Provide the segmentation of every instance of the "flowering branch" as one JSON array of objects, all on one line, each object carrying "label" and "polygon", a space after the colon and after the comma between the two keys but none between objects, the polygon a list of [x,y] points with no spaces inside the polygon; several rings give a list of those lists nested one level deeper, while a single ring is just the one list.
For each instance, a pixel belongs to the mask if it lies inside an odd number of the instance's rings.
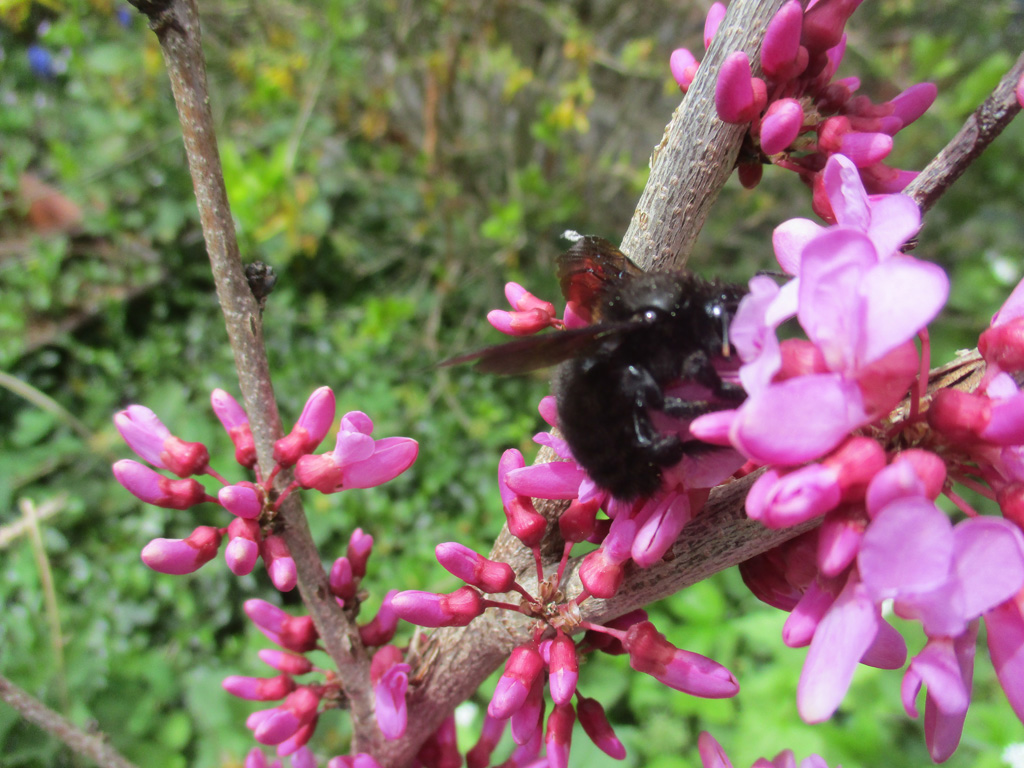
[{"label": "flowering branch", "polygon": [[[136,0],[133,4],[148,17],[161,46],[176,103],[209,259],[232,350],[260,464],[266,473],[273,464],[273,442],[283,434],[275,399],[263,339],[260,309],[245,278],[223,178],[209,98],[196,4],[194,0],[163,0],[159,2]],[[333,601],[322,565],[297,496],[291,495],[279,509],[283,537],[295,562],[298,586],[329,654],[337,665],[356,721],[372,720],[368,662],[355,627]],[[280,477],[277,488],[286,487],[288,478]]]},{"label": "flowering branch", "polygon": [[1024,75],[1024,53],[1022,53],[991,94],[968,118],[958,132],[904,191],[912,197],[924,213],[930,209],[938,199],[965,171],[969,166],[1007,126],[1021,109],[1015,90]]},{"label": "flowering branch", "polygon": [[4,677],[0,675],[0,698],[12,707],[26,719],[55,736],[72,750],[93,760],[96,764],[113,768],[136,768],[134,764],[126,759],[106,741],[104,737],[84,732],[58,713],[52,710]]}]

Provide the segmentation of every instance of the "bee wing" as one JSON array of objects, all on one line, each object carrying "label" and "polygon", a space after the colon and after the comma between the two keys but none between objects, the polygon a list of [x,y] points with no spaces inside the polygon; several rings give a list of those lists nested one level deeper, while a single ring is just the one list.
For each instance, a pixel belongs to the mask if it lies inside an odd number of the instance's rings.
[{"label": "bee wing", "polygon": [[608,240],[594,236],[582,236],[577,239],[568,250],[559,257],[558,274],[564,298],[587,310],[596,310],[597,295],[610,283],[618,280],[627,275],[643,274],[642,270]]},{"label": "bee wing", "polygon": [[612,324],[597,324],[575,329],[551,332],[546,334],[519,339],[504,344],[496,345],[445,360],[438,365],[446,367],[476,361],[476,368],[483,372],[504,375],[519,374],[551,366],[573,358],[593,353],[611,337],[615,336],[633,327],[633,323],[616,323]]}]

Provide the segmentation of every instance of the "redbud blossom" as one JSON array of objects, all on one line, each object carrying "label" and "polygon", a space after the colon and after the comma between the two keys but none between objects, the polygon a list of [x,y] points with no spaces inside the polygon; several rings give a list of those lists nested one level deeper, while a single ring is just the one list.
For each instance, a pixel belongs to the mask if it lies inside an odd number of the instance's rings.
[{"label": "redbud blossom", "polygon": [[716,86],[715,103],[719,118],[728,123],[748,123],[759,116],[766,103],[766,87],[764,81],[752,76],[748,56],[740,50],[731,54],[723,61]]},{"label": "redbud blossom", "polygon": [[552,700],[557,705],[563,705],[571,702],[578,679],[578,663],[575,642],[560,629],[551,643],[549,655],[549,684]]},{"label": "redbud blossom", "polygon": [[575,721],[575,712],[571,704],[557,705],[548,717],[545,738],[547,760],[549,768],[567,768],[571,743],[573,726]]},{"label": "redbud blossom", "polygon": [[721,23],[726,15],[727,11],[726,5],[721,2],[715,2],[709,9],[706,16],[703,37],[705,50],[708,49]]},{"label": "redbud blossom", "polygon": [[477,591],[467,585],[447,595],[412,590],[400,592],[393,597],[391,604],[397,615],[404,620],[422,627],[465,626],[478,616],[482,614],[486,607]]},{"label": "redbud blossom", "polygon": [[624,759],[626,755],[626,749],[615,734],[602,706],[596,699],[582,697],[578,697],[576,707],[580,722],[584,730],[593,743],[606,754],[615,759],[620,760]]},{"label": "redbud blossom", "polygon": [[283,699],[297,687],[289,674],[282,674],[272,678],[265,678],[238,676],[229,676],[223,680],[222,685],[225,691],[240,698],[256,701],[271,701]]},{"label": "redbud blossom", "polygon": [[254,737],[259,743],[275,745],[283,742],[316,717],[320,696],[308,686],[300,686],[286,697],[279,707],[252,713],[246,723],[254,732]]},{"label": "redbud blossom", "polygon": [[291,467],[303,456],[312,452],[320,443],[329,430],[334,419],[335,409],[335,397],[332,390],[325,386],[317,389],[310,395],[298,420],[290,433],[274,443],[273,459],[282,467]]},{"label": "redbud blossom", "polygon": [[545,707],[544,696],[544,688],[542,676],[540,675],[534,680],[524,703],[512,713],[509,719],[511,736],[516,745],[525,745],[535,738],[541,726]]},{"label": "redbud blossom", "polygon": [[167,469],[182,478],[195,474],[204,473],[209,462],[209,452],[202,443],[184,441],[172,435],[168,429],[150,409],[140,405],[133,405],[113,416],[115,425],[125,441],[138,455],[157,468]]},{"label": "redbud blossom", "polygon": [[217,497],[221,504],[230,512],[239,517],[254,520],[258,518],[263,510],[265,494],[261,487],[248,481],[243,481],[236,484],[222,487],[218,492]]},{"label": "redbud blossom", "polygon": [[783,151],[798,137],[803,125],[803,107],[794,99],[780,99],[771,104],[765,114],[760,129],[760,137],[762,150],[769,156]]},{"label": "redbud blossom", "polygon": [[[761,52],[761,63],[765,74],[777,80],[789,80],[802,73],[808,64],[808,52],[800,43],[801,32],[804,12],[798,0],[791,0],[782,6],[767,26]],[[766,149],[766,154],[774,154]],[[764,147],[762,133],[762,149]]]},{"label": "redbud blossom", "polygon": [[383,646],[374,654],[370,669],[370,675],[375,697],[375,714],[378,725],[385,738],[390,740],[399,738],[405,733],[407,721],[406,695],[410,666],[402,661],[401,651],[393,646]]},{"label": "redbud blossom", "polygon": [[271,649],[262,649],[257,652],[260,659],[273,668],[290,675],[299,675],[309,673],[313,668],[312,663],[304,656],[293,653]]},{"label": "redbud blossom", "polygon": [[473,748],[467,752],[466,757],[467,768],[485,768],[490,764],[493,751],[501,739],[508,721],[496,719],[485,714],[479,740]]},{"label": "redbud blossom", "polygon": [[587,540],[595,532],[596,514],[600,505],[600,500],[595,498],[583,503],[577,498],[572,501],[569,506],[559,517],[558,521],[560,534],[565,541],[571,543],[577,543]]},{"label": "redbud blossom", "polygon": [[216,556],[222,536],[218,528],[207,526],[200,526],[186,539],[168,539],[160,538],[150,541],[142,550],[141,559],[150,568],[161,573],[176,575],[192,573]]},{"label": "redbud blossom", "polygon": [[235,448],[235,459],[242,466],[250,468],[256,466],[257,458],[254,440],[246,413],[230,394],[223,390],[218,388],[211,393],[211,404],[215,413],[227,432]]},{"label": "redbud blossom", "polygon": [[398,617],[392,605],[392,600],[399,590],[390,590],[386,593],[379,610],[371,621],[359,627],[360,638],[364,645],[371,647],[383,645],[391,640],[397,630]]},{"label": "redbud blossom", "polygon": [[435,552],[438,561],[445,569],[468,584],[477,587],[486,593],[502,593],[510,590],[515,582],[515,574],[510,565],[506,563],[493,561],[485,558],[467,547],[456,542],[448,542],[437,545]]},{"label": "redbud blossom", "polygon": [[289,650],[302,653],[315,649],[319,638],[311,617],[307,616],[293,617],[274,605],[259,599],[249,599],[244,604],[244,610],[260,631],[277,644]]},{"label": "redbud blossom", "polygon": [[504,719],[523,706],[533,684],[544,668],[544,661],[533,643],[519,646],[513,650],[506,663],[504,672],[499,679],[487,710],[490,716],[499,719]]},{"label": "redbud blossom", "polygon": [[362,579],[366,574],[367,561],[372,551],[374,540],[372,536],[363,532],[362,528],[356,528],[351,535],[347,548],[346,555],[351,565],[353,576]]},{"label": "redbud blossom", "polygon": [[172,480],[133,460],[119,460],[113,464],[113,473],[118,482],[141,501],[163,508],[178,509],[187,509],[209,499],[203,486],[193,478],[186,478]]},{"label": "redbud blossom", "polygon": [[699,654],[676,648],[659,633],[650,622],[641,622],[629,628],[622,642],[630,657],[630,666],[635,670],[649,674],[670,687],[697,696],[708,698],[721,698],[734,696],[739,691],[739,685],[729,670],[716,662]]},{"label": "redbud blossom", "polygon": [[554,305],[538,298],[517,283],[509,282],[505,288],[506,298],[515,311],[493,310],[487,314],[488,322],[500,332],[510,335],[530,335],[548,327],[559,327],[563,324],[556,318]]},{"label": "redbud blossom", "polygon": [[225,559],[230,570],[236,575],[246,575],[252,571],[259,556],[260,544],[262,536],[259,524],[254,521],[236,517],[229,525],[227,529],[228,543],[225,549]]},{"label": "redbud blossom", "polygon": [[528,547],[538,546],[548,523],[543,516],[536,512],[530,497],[520,495],[511,490],[506,483],[506,476],[514,470],[524,468],[525,461],[521,453],[515,449],[510,449],[504,452],[499,462],[498,479],[503,506],[510,532]]},{"label": "redbud blossom", "polygon": [[670,70],[681,90],[685,93],[693,82],[699,63],[692,53],[688,49],[680,48],[673,51],[670,57]]},{"label": "redbud blossom", "polygon": [[278,590],[284,592],[291,591],[296,586],[297,580],[296,564],[284,539],[280,535],[273,534],[266,537],[260,545],[260,553],[265,563],[270,580]]},{"label": "redbud blossom", "polygon": [[351,563],[346,555],[335,560],[329,575],[329,588],[332,594],[346,601],[351,599],[356,595],[357,584],[353,575]]}]

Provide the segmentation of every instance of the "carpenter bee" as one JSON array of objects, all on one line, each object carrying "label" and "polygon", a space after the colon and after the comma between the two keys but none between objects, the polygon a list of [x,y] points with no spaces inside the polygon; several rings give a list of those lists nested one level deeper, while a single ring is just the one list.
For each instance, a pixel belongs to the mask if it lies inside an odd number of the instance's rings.
[{"label": "carpenter bee", "polygon": [[[593,480],[617,499],[628,500],[653,494],[661,485],[662,470],[678,463],[686,455],[711,449],[705,443],[681,440],[679,434],[659,432],[652,418],[652,411],[678,418],[689,418],[740,402],[745,396],[740,386],[723,381],[713,363],[729,357],[728,328],[746,288],[703,278],[687,271],[645,273],[612,244],[601,238],[567,232],[565,237],[575,242],[559,259],[558,273],[563,294],[569,303],[592,319],[591,325],[517,340],[444,361],[444,365],[475,361],[480,371],[510,375],[559,364],[554,380],[559,427],[576,461],[586,470]],[[699,384],[707,391],[706,399],[693,400],[666,395],[665,387],[678,381]]]}]

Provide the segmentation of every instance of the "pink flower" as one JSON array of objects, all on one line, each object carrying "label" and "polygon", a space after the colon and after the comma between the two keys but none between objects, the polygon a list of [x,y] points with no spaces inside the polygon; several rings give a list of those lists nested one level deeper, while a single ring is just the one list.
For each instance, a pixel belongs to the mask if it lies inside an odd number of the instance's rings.
[{"label": "pink flower", "polygon": [[142,550],[141,559],[150,568],[161,573],[176,575],[192,573],[214,558],[218,551],[222,536],[218,529],[207,526],[200,526],[186,539],[170,539],[160,538],[150,541]]},{"label": "pink flower", "polygon": [[467,547],[456,542],[449,542],[436,545],[435,552],[438,561],[445,569],[468,584],[476,587],[487,593],[502,593],[510,590],[515,581],[515,573],[507,563],[493,561],[483,557]]},{"label": "pink flower", "polygon": [[576,691],[576,686],[578,678],[578,662],[575,643],[569,636],[559,631],[551,643],[549,655],[549,684],[552,701],[557,705],[562,705],[571,702],[573,695]]},{"label": "pink flower", "polygon": [[614,759],[621,760],[626,757],[626,750],[615,734],[601,704],[595,699],[578,696],[577,701],[577,712],[581,724],[591,741],[600,749]]},{"label": "pink flower", "polygon": [[669,687],[697,696],[708,698],[721,698],[734,696],[739,691],[739,685],[733,676],[725,667],[702,655],[676,648],[659,633],[650,622],[644,621],[633,625],[628,629],[622,642],[630,657],[630,666],[634,669],[651,675]]},{"label": "pink flower", "polygon": [[396,739],[404,735],[407,723],[406,693],[408,686],[409,665],[401,661],[402,657],[399,649],[393,646],[383,646],[374,655],[371,663],[370,674],[376,703],[375,712],[378,725],[386,739]]},{"label": "pink flower", "polygon": [[283,467],[293,466],[301,457],[312,452],[321,442],[329,430],[334,418],[335,410],[335,397],[332,390],[325,386],[317,389],[310,395],[298,420],[290,433],[275,443],[273,456],[275,461]]},{"label": "pink flower", "polygon": [[544,661],[533,643],[516,647],[507,660],[504,671],[498,682],[488,708],[488,713],[492,718],[503,719],[509,717],[524,704],[532,686],[544,668]]},{"label": "pink flower", "polygon": [[296,478],[302,487],[315,489],[327,494],[344,490],[374,487],[392,480],[411,466],[418,454],[418,443],[411,438],[395,437],[376,439],[371,437],[373,423],[363,412],[351,412],[343,416],[334,451],[324,454],[302,456],[297,461]]},{"label": "pink flower", "polygon": [[120,460],[113,465],[113,473],[118,482],[141,501],[163,508],[178,509],[187,509],[205,501],[212,501],[201,484],[193,478],[184,478],[177,480],[171,480],[141,464],[132,460]]},{"label": "pink flower", "polygon": [[284,648],[299,653],[303,653],[317,648],[319,637],[311,616],[293,617],[274,605],[259,599],[249,599],[244,604],[244,610],[260,631],[272,641]]},{"label": "pink flower", "polygon": [[715,102],[718,115],[725,123],[748,123],[758,117],[767,102],[765,81],[752,77],[749,60],[744,52],[735,52],[727,56],[721,67],[716,87]]},{"label": "pink flower", "polygon": [[246,575],[252,571],[259,556],[260,544],[262,540],[262,535],[260,527],[255,521],[242,518],[237,518],[228,525],[227,532],[229,541],[225,549],[225,559],[230,570],[236,575]]},{"label": "pink flower", "polygon": [[209,462],[209,452],[202,443],[184,441],[172,435],[155,414],[149,409],[140,405],[133,405],[113,416],[115,425],[126,443],[141,457],[157,468],[167,469],[182,478],[205,472]]},{"label": "pink flower", "polygon": [[572,731],[575,720],[575,712],[571,704],[556,705],[548,718],[545,739],[548,768],[567,768],[571,743]]},{"label": "pink flower", "polygon": [[256,465],[257,459],[254,441],[247,415],[243,409],[231,395],[224,390],[217,388],[211,394],[211,406],[227,432],[235,448],[235,457],[237,462],[244,467],[252,468]]},{"label": "pink flower", "polygon": [[[700,734],[698,738],[698,750],[701,760],[702,768],[734,768],[719,743],[706,731]],[[757,759],[752,768],[798,768],[792,750],[783,750],[770,761],[764,758]],[[799,763],[799,768],[828,768],[823,758],[813,753]]]},{"label": "pink flower", "polygon": [[276,534],[271,534],[260,543],[260,553],[265,563],[270,580],[278,590],[284,592],[291,591],[296,586],[297,580],[296,564],[284,539]]},{"label": "pink flower", "polygon": [[509,282],[505,288],[505,296],[515,311],[493,310],[487,314],[488,322],[500,332],[517,336],[533,334],[547,327],[564,328],[564,323],[556,317],[554,305],[538,298],[517,283]]},{"label": "pink flower", "polygon": [[469,586],[458,589],[449,595],[410,590],[400,592],[393,597],[391,604],[395,612],[400,618],[423,627],[464,626],[483,613],[486,607],[478,592]]},{"label": "pink flower", "polygon": [[230,676],[224,679],[222,686],[228,693],[244,699],[256,701],[272,701],[282,699],[294,690],[296,686],[290,675],[282,674],[272,678],[264,678],[237,676]]}]

